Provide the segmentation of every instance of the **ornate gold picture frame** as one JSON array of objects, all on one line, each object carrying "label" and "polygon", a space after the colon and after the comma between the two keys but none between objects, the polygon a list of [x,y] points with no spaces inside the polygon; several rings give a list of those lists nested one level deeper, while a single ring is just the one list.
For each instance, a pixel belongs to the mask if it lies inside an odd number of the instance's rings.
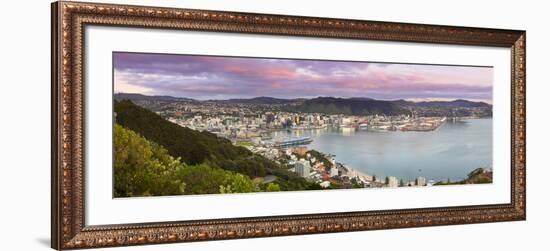
[{"label": "ornate gold picture frame", "polygon": [[[526,220],[526,100],[525,95],[526,87],[526,31],[369,21],[228,12],[71,2],[54,2],[52,6],[52,159],[51,167],[52,211],[51,245],[55,250],[198,241],[354,231],[522,220]],[[86,225],[85,184],[86,180],[84,159],[94,157],[85,155],[85,112],[84,77],[87,73],[84,66],[85,28],[90,25],[120,27],[257,34],[309,37],[317,39],[335,38],[340,39],[479,46],[509,48],[511,52],[511,150],[510,203],[467,206],[424,208],[406,208],[395,210],[359,211],[275,216],[166,222],[105,225]]]}]

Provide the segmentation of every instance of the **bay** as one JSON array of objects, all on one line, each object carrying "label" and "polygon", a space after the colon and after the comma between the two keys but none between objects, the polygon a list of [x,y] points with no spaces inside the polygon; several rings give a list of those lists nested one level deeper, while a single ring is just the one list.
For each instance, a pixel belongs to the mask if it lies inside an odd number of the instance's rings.
[{"label": "bay", "polygon": [[492,119],[486,118],[484,119],[470,119],[459,121],[448,120],[434,131],[422,132],[410,132],[395,131],[381,132],[344,130],[332,127],[322,129],[304,130],[278,131],[273,133],[274,138],[294,136],[310,136],[314,140],[306,147],[328,154],[334,154],[337,162],[350,166],[354,169],[377,177],[394,176],[408,181],[420,176],[436,181],[443,181],[449,179],[453,181],[463,180],[469,172],[479,167],[492,167]]}]

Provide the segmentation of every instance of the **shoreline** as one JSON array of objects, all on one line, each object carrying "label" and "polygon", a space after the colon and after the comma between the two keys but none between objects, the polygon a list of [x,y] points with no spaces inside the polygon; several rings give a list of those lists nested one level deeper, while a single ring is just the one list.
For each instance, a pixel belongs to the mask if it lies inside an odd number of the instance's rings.
[{"label": "shoreline", "polygon": [[[370,172],[374,170],[363,170],[352,164],[345,164],[350,160],[346,159],[339,160],[333,159],[334,167],[338,167],[339,173],[335,178],[340,181],[346,175],[349,179],[354,178],[366,185],[378,186],[387,186],[388,178],[391,180],[391,186],[395,186],[395,184],[405,184],[405,186],[414,186],[420,180],[419,184],[425,185],[444,184],[463,181],[471,170],[466,170],[462,173],[454,173],[454,175],[447,176],[437,175],[439,177],[430,176],[423,172],[405,171],[406,176],[400,176],[386,175],[385,173],[394,169],[379,167],[379,172]],[[320,153],[328,159],[334,158],[342,153],[338,151],[334,152],[322,147],[320,148],[314,147],[316,138],[320,134],[327,133],[346,134],[347,130],[342,130],[342,126],[337,124],[326,125],[328,126],[311,128],[304,127],[296,128],[281,128],[265,130],[262,137],[268,138],[259,142],[253,143],[255,147],[265,148],[268,152],[273,146],[265,143],[273,140],[295,136],[308,136],[312,138],[314,142],[312,143],[292,145],[286,146],[280,150],[296,148],[301,146],[309,150],[314,150]],[[423,121],[436,122],[430,125],[438,125],[432,130],[425,131],[415,131],[419,134],[439,131],[441,126],[448,122],[451,124],[471,121],[476,120],[492,120],[492,117],[470,117],[451,118],[443,117],[430,117],[425,119],[411,120],[410,123],[422,123]],[[373,134],[395,132],[416,132],[413,130],[368,130],[369,129],[362,130],[358,128],[351,127],[351,134],[347,135],[353,137],[356,132],[359,135],[369,133]],[[490,166],[490,163],[476,165],[476,167],[483,167]],[[322,175],[327,175],[323,172],[318,170],[317,174]],[[472,166],[472,171],[476,168]],[[395,121],[390,122],[395,124]]]},{"label": "shoreline", "polygon": [[[347,175],[351,178],[355,177],[372,182],[375,175],[377,177],[376,181],[384,181],[384,178],[389,177],[395,177],[398,181],[402,180],[406,184],[409,182],[413,182],[420,177],[425,178],[426,182],[433,183],[443,183],[448,181],[455,182],[459,182],[467,178],[467,174],[472,170],[474,170],[478,167],[472,167],[472,169],[458,176],[442,177],[431,177],[426,175],[410,176],[398,176],[386,175],[380,176],[367,170],[362,170],[354,166],[347,164],[345,160],[335,161],[335,166],[340,165],[349,170]],[[434,131],[438,131],[442,125],[448,122],[451,123],[460,123],[460,121],[477,120],[492,120],[492,117],[466,117],[458,119],[445,119]],[[325,152],[311,147],[310,144],[302,145],[310,150],[314,150],[328,157],[329,156],[336,157],[337,155],[331,152]],[[382,131],[357,130],[357,132],[364,133],[377,133]],[[295,131],[300,131],[304,132],[321,130],[319,129],[300,129]],[[322,129],[339,129],[338,127],[330,126]],[[412,132],[410,131],[383,131],[384,133],[391,132]],[[487,165],[479,165],[479,167],[484,167]],[[277,130],[281,132],[285,130]]]}]

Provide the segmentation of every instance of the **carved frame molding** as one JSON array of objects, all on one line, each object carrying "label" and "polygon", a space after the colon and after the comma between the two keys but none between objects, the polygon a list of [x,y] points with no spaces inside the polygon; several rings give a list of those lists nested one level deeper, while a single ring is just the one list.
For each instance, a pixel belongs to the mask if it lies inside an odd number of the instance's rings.
[{"label": "carved frame molding", "polygon": [[[258,237],[415,227],[521,220],[526,220],[526,152],[526,102],[525,94],[526,88],[526,36],[524,31],[368,21],[228,12],[73,2],[54,2],[52,6],[52,171],[52,248],[59,249],[92,248],[98,247]],[[121,225],[85,226],[84,181],[84,97],[83,93],[84,29],[86,25],[92,25],[206,31],[301,36],[324,38],[356,39],[505,47],[511,49],[512,112],[511,147],[512,158],[511,203],[507,204],[375,211],[244,218],[193,221],[125,224]]]}]

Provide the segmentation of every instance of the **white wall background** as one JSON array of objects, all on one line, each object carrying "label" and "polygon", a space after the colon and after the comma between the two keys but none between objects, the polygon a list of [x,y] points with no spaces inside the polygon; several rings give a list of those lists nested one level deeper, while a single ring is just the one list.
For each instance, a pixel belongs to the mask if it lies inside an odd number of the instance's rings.
[{"label": "white wall background", "polygon": [[[543,238],[548,236],[550,205],[547,194],[550,175],[546,154],[549,139],[547,114],[549,85],[546,73],[550,56],[550,36],[544,24],[550,21],[544,1],[423,1],[372,1],[346,0],[330,1],[266,0],[262,1],[244,0],[225,1],[205,0],[170,1],[166,0],[126,0],[122,1],[104,0],[118,3],[251,12],[421,23],[518,29],[527,29],[528,143],[527,155],[528,165],[528,220],[524,222],[498,223],[345,233],[238,240],[119,248],[110,250],[284,250],[300,248],[311,250],[361,249],[408,250],[476,250],[480,249],[495,250],[523,249],[529,247],[547,246]],[[49,1],[11,1],[4,4],[1,17],[0,61],[1,66],[0,83],[0,152],[1,160],[0,191],[3,200],[0,212],[1,250],[45,250],[49,249],[50,203],[50,12]]]}]

